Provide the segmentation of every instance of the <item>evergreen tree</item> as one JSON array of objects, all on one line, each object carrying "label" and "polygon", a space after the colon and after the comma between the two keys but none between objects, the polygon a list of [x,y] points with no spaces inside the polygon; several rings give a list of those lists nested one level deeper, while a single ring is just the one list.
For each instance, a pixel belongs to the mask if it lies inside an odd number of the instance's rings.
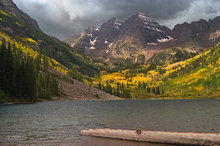
[{"label": "evergreen tree", "polygon": [[[3,40],[0,49],[0,92],[3,93],[3,92],[10,98],[16,98],[19,100],[35,101],[37,97],[40,98],[47,98],[53,95],[58,95],[59,93],[59,89],[58,84],[55,77],[52,73],[49,72],[49,66],[48,59],[45,55],[43,59],[44,60],[42,65],[41,62],[41,52],[37,58],[35,59],[28,55],[23,55],[20,49],[17,49],[14,44],[12,49],[10,42],[6,47],[6,43],[4,39]],[[43,66],[43,69],[41,69],[41,66]]]},{"label": "evergreen tree", "polygon": [[138,82],[138,89],[141,89],[141,84],[142,83]]},{"label": "evergreen tree", "polygon": [[100,82],[99,81],[98,88],[100,91],[102,88],[102,86]]},{"label": "evergreen tree", "polygon": [[6,51],[6,63],[5,61],[6,67],[6,71],[5,69],[6,77],[6,83],[5,85],[7,89],[7,94],[11,95],[13,93],[14,87],[14,60],[12,52],[10,43],[9,42],[8,47]]},{"label": "evergreen tree", "polygon": [[150,94],[151,90],[148,86],[147,89],[148,94]]},{"label": "evergreen tree", "polygon": [[155,93],[155,88],[153,87],[152,89],[152,93],[156,94]]},{"label": "evergreen tree", "polygon": [[116,91],[114,87],[113,90],[113,95],[116,96]]},{"label": "evergreen tree", "polygon": [[160,95],[160,90],[158,85],[156,88],[155,95],[157,95],[155,96]]},{"label": "evergreen tree", "polygon": [[117,83],[116,94],[117,97],[120,97],[120,83]]},{"label": "evergreen tree", "polygon": [[4,85],[8,84],[6,82],[7,75],[6,77],[6,68],[7,68],[6,64],[7,60],[6,55],[7,57],[7,52],[6,48],[5,39],[3,39],[2,42],[0,53],[0,70],[1,68],[0,73],[0,88],[2,91],[6,91],[6,86]]},{"label": "evergreen tree", "polygon": [[131,96],[128,90],[124,89],[122,89],[120,97],[126,98],[130,98]]},{"label": "evergreen tree", "polygon": [[146,90],[146,85],[144,81],[143,82],[142,86],[144,90],[145,88]]}]

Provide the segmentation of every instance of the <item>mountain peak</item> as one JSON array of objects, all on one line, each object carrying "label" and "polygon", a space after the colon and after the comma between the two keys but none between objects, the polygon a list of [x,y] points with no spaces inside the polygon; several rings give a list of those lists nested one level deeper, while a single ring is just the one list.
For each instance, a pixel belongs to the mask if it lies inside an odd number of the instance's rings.
[{"label": "mountain peak", "polygon": [[150,25],[151,28],[152,24],[154,26],[159,26],[159,24],[153,19],[149,17],[148,17],[143,13],[138,12],[138,13],[135,14],[130,17],[126,20],[126,23],[132,23],[132,24],[137,26],[138,25],[142,25],[140,26],[146,25]]},{"label": "mountain peak", "polygon": [[[72,41],[75,45],[74,47],[88,55],[92,57],[95,57],[109,60],[108,59],[112,58],[114,60],[115,57],[117,63],[117,58],[132,58],[132,61],[135,61],[135,56],[138,56],[138,53],[143,52],[149,55],[145,55],[147,60],[153,53],[148,51],[148,49],[156,48],[162,48],[164,44],[169,44],[173,40],[172,35],[170,29],[164,26],[159,25],[154,19],[150,18],[139,12],[133,15],[123,22],[121,22],[115,17],[102,24],[98,31],[93,31],[86,34],[83,38],[78,38],[82,41],[79,43],[75,43],[76,38]],[[83,46],[82,44],[83,41]]]},{"label": "mountain peak", "polygon": [[129,27],[129,28],[124,29],[127,31],[127,30],[131,30],[131,28],[137,31],[139,28],[141,32],[144,32],[148,34],[142,34],[144,35],[148,35],[152,32],[155,37],[155,34],[163,35],[163,38],[168,38],[168,36],[166,35],[170,34],[171,29],[170,31],[167,27],[162,26],[153,19],[144,15],[143,13],[138,12],[138,13],[132,16],[126,20],[125,25]]},{"label": "mountain peak", "polygon": [[136,18],[137,17],[142,20],[147,21],[153,21],[153,22],[155,21],[151,18],[146,16],[144,13],[139,12],[136,14]]}]

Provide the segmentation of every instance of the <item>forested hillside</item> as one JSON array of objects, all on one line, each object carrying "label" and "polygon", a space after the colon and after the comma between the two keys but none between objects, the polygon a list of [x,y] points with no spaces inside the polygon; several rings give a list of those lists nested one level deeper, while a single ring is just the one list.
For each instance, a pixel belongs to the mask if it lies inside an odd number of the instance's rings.
[{"label": "forested hillside", "polygon": [[[153,66],[150,64],[137,68],[124,70],[114,73],[109,74],[103,71],[101,76],[95,83],[98,88],[114,95],[119,96],[126,98],[181,98],[212,97],[218,97],[220,94],[220,44],[217,44],[203,53],[192,58],[182,61],[165,65],[165,67],[163,62],[161,65]],[[156,56],[152,57],[156,59]]]},{"label": "forested hillside", "polygon": [[0,31],[5,34],[11,38],[11,40],[18,42],[31,48],[35,51],[39,52],[41,48],[43,50],[44,50],[45,55],[55,60],[64,66],[72,70],[74,70],[80,73],[85,75],[94,76],[98,71],[102,64],[98,64],[94,63],[92,59],[83,55],[61,41],[53,37],[51,37],[42,32],[38,26],[36,22],[27,15],[17,8],[17,6],[10,0],[6,2],[0,2]]},{"label": "forested hillside", "polygon": [[24,54],[19,47],[17,48],[15,44],[11,45],[10,42],[5,42],[5,39],[3,39],[0,49],[0,101],[3,102],[13,101],[17,101],[22,102],[20,101],[31,102],[36,101],[37,98],[45,99],[49,99],[52,95],[59,95],[59,89],[58,84],[56,80],[55,75],[49,72],[49,65],[48,58],[44,55],[40,53],[36,56],[32,56],[29,54]]},{"label": "forested hillside", "polygon": [[220,93],[220,43],[219,43],[204,53],[193,58],[185,61],[184,62],[180,62],[175,66],[170,65],[165,68],[168,75],[165,79],[165,83],[160,87],[166,92],[164,92],[166,96],[172,96],[177,97],[175,96],[184,97],[219,97]]},{"label": "forested hillside", "polygon": [[[68,45],[57,39],[49,36],[41,31],[36,21],[20,10],[17,7],[12,0],[0,0],[0,102],[31,102],[44,99],[50,99],[61,94],[69,97],[63,99],[100,99],[116,99],[113,95],[124,98],[145,98],[185,98],[208,97],[220,97],[220,43],[206,50],[200,48],[188,47],[175,47],[167,48],[167,44],[160,49],[155,48],[155,41],[160,45],[169,42],[175,43],[174,39],[170,36],[171,32],[151,19],[139,13],[130,18],[126,23],[120,36],[126,40],[123,34],[127,32],[127,27],[132,29],[129,35],[131,39],[133,34],[139,27],[144,28],[138,30],[144,34],[151,32],[153,36],[156,32],[157,37],[152,40],[150,36],[146,36],[147,40],[147,45],[153,47],[147,49],[147,52],[139,51],[136,48],[143,49],[132,38],[132,52],[126,44],[121,47],[113,43],[114,39],[110,41],[100,37],[107,37],[105,31],[110,33],[109,39],[113,37],[122,24],[117,22],[116,19],[111,20],[105,24],[99,29],[98,28],[90,30],[84,38],[86,42],[90,46],[79,46],[88,50],[99,56],[107,55],[106,61],[102,63],[98,63]],[[116,60],[112,57],[108,55],[108,53],[116,55]],[[104,46],[105,51],[97,49]],[[109,27],[111,27],[114,33],[109,32]],[[113,61],[111,65],[108,56]],[[96,48],[99,53],[93,52]],[[94,89],[93,87],[100,89],[101,90]],[[95,43],[102,44],[100,46]],[[145,59],[148,55],[148,60]],[[167,33],[160,33],[162,31]],[[97,39],[99,35],[100,40]]]},{"label": "forested hillside", "polygon": [[[0,45],[1,49],[0,68],[0,102],[33,102],[41,100],[51,100],[53,96],[57,100],[64,99],[71,99],[71,100],[80,98],[85,99],[106,99],[104,98],[113,99],[115,97],[93,88],[91,88],[87,85],[92,83],[91,77],[95,77],[104,66],[100,63],[96,63],[90,58],[83,55],[58,39],[49,36],[41,31],[36,21],[23,12],[14,4],[12,0],[2,0],[0,3]],[[81,94],[75,93],[76,91]]]}]

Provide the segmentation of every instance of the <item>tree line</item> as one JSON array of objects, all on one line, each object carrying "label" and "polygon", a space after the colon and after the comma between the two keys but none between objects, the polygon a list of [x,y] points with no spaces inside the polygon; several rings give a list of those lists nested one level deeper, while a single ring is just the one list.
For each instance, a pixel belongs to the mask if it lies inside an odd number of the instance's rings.
[{"label": "tree line", "polygon": [[46,99],[54,95],[58,95],[59,91],[58,84],[56,80],[55,75],[49,72],[49,67],[48,58],[40,51],[39,55],[35,58],[29,55],[30,54],[25,55],[22,53],[21,48],[16,48],[15,44],[11,45],[8,41],[7,43],[3,38],[0,50],[0,102],[2,98],[6,98],[10,101],[32,101],[30,102],[36,101],[37,98],[42,98]]},{"label": "tree line", "polygon": [[[114,84],[117,84],[113,87],[109,81],[110,80],[106,80],[106,82],[104,83],[99,82],[97,88],[105,92],[118,97],[127,98],[131,98],[131,94],[132,90],[131,89],[132,85],[130,85],[127,81],[127,84],[122,83],[118,82]],[[160,89],[160,87],[159,86],[153,87],[149,87],[144,81],[143,83],[139,82],[138,83],[136,87],[136,90],[140,90],[145,92],[150,95],[150,94],[154,94],[156,96],[164,94],[164,91]]]}]

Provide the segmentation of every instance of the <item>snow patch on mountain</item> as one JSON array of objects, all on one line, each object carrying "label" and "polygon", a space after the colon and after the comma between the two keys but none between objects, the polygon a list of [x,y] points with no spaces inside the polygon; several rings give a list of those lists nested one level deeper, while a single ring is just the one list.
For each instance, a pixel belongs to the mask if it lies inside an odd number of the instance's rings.
[{"label": "snow patch on mountain", "polygon": [[154,46],[158,45],[156,44],[158,43],[147,43],[147,45]]},{"label": "snow patch on mountain", "polygon": [[138,15],[139,18],[145,21],[152,22],[156,22],[154,20],[146,16],[142,13],[139,12]]},{"label": "snow patch on mountain", "polygon": [[92,46],[93,47],[88,48],[91,50],[95,50],[96,48]]},{"label": "snow patch on mountain", "polygon": [[88,33],[87,36],[89,37],[93,37],[93,34],[92,33]]},{"label": "snow patch on mountain", "polygon": [[114,44],[112,43],[110,43],[109,46],[109,48]]},{"label": "snow patch on mountain", "polygon": [[100,31],[100,29],[98,27],[93,30],[97,31]]},{"label": "snow patch on mountain", "polygon": [[168,38],[163,38],[157,39],[158,42],[163,43],[168,42],[174,40],[172,37],[168,36]]},{"label": "snow patch on mountain", "polygon": [[107,62],[111,59],[108,59],[104,62]]},{"label": "snow patch on mountain", "polygon": [[96,41],[97,41],[97,38],[95,38],[95,40],[91,41],[91,38],[90,40],[90,44],[93,46],[95,46]]},{"label": "snow patch on mountain", "polygon": [[121,26],[123,24],[119,22],[114,22],[114,28],[119,29],[120,29]]},{"label": "snow patch on mountain", "polygon": [[146,26],[146,24],[144,27],[150,30],[152,30],[160,32],[165,32],[160,29],[155,27],[150,26]]}]

